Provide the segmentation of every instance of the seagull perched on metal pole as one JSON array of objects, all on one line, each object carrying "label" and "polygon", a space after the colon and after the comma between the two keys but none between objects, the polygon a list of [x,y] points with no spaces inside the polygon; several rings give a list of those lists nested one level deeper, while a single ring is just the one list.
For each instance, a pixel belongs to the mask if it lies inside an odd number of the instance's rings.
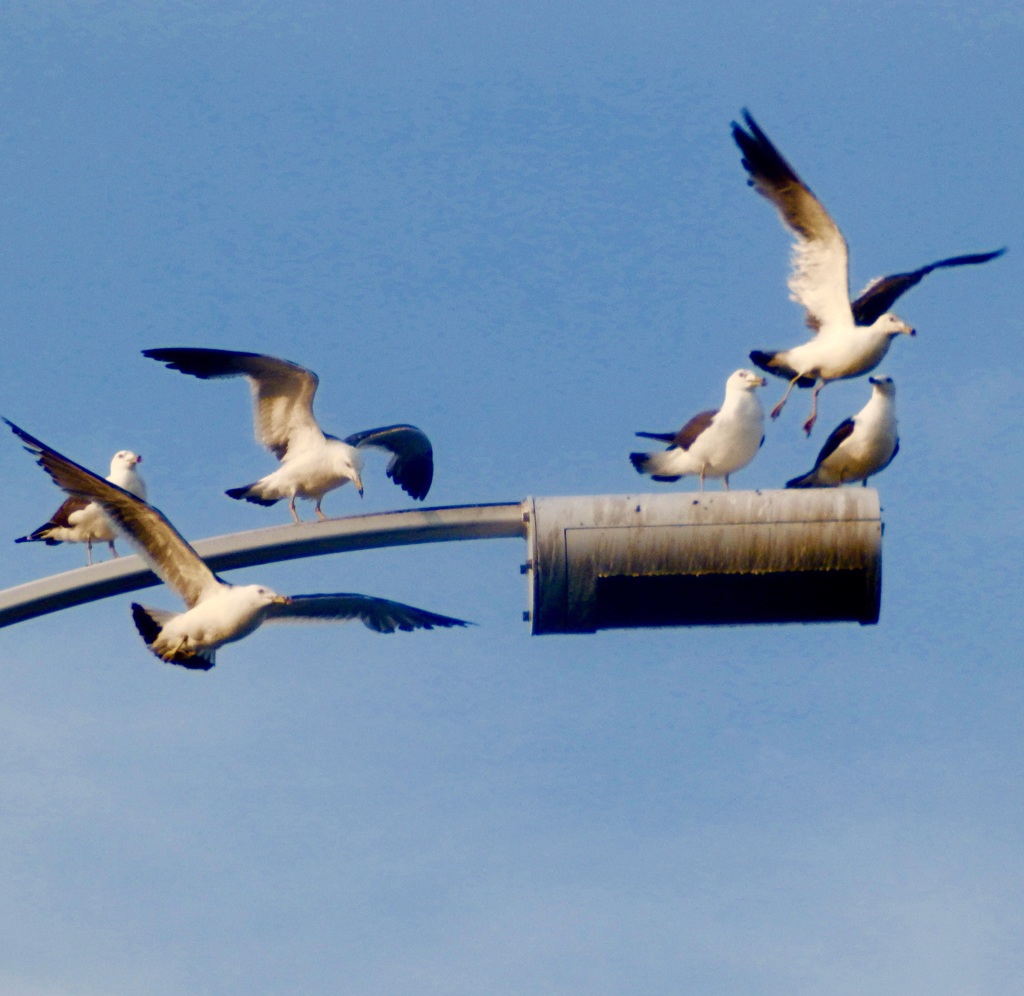
[{"label": "seagull perched on metal pole", "polygon": [[860,480],[866,487],[868,479],[886,468],[898,452],[899,444],[895,411],[895,386],[891,377],[869,377],[872,388],[871,398],[857,414],[843,421],[830,435],[821,450],[811,471],[787,482],[786,488],[835,487]]},{"label": "seagull perched on metal pole", "polygon": [[848,246],[835,222],[746,110],[742,112],[747,129],[733,121],[731,134],[742,152],[751,187],[775,205],[783,221],[795,237],[791,275],[788,283],[792,298],[806,309],[806,323],[816,335],[808,342],[787,350],[750,352],[751,361],[762,370],[790,381],[784,396],[771,412],[771,418],[777,418],[794,386],[814,388],[811,413],[803,428],[809,434],[817,417],[817,396],[826,382],[858,376],[874,369],[886,354],[893,339],[900,334],[915,335],[915,330],[888,310],[899,297],[935,269],[983,263],[1002,255],[1005,249],[944,259],[914,270],[873,281],[854,302],[849,301]]},{"label": "seagull perched on metal pole", "polygon": [[637,436],[659,440],[670,444],[667,450],[654,453],[630,453],[630,461],[640,474],[650,474],[654,480],[671,482],[687,475],[698,475],[699,490],[703,491],[705,478],[721,477],[726,491],[729,486],[729,476],[751,462],[764,440],[764,417],[760,403],[754,392],[766,383],[764,378],[750,370],[739,369],[727,378],[725,397],[721,408],[704,411],[693,417],[676,433],[636,432]]},{"label": "seagull perched on metal pole", "polygon": [[166,364],[170,368],[205,380],[241,376],[248,378],[253,396],[256,439],[281,461],[278,470],[249,485],[227,490],[230,497],[268,506],[287,498],[294,522],[300,522],[295,506],[296,497],[315,501],[315,513],[320,520],[327,519],[320,507],[325,494],[351,481],[362,497],[363,447],[379,447],[392,454],[386,473],[414,499],[425,499],[433,478],[433,449],[427,436],[415,426],[400,424],[366,430],[341,439],[324,433],[311,410],[319,379],[315,373],[289,361],[254,353],[202,348],[159,348],[143,350],[143,355]]},{"label": "seagull perched on metal pole", "polygon": [[150,651],[163,661],[205,671],[214,666],[217,648],[244,638],[265,622],[307,620],[359,620],[378,633],[469,625],[464,621],[386,599],[354,593],[319,594],[284,596],[260,584],[232,585],[217,577],[162,513],[133,494],[78,465],[6,419],[7,424],[58,486],[70,495],[97,504],[135,548],[149,567],[185,601],[186,611],[177,613],[133,603],[131,607],[135,625]]},{"label": "seagull perched on metal pole", "polygon": [[[47,522],[25,536],[17,538],[15,542],[41,541],[49,545],[55,545],[65,542],[86,543],[87,564],[92,565],[92,542],[107,542],[112,558],[118,556],[115,546],[115,531],[98,504],[76,497],[68,497]],[[120,450],[111,460],[110,475],[105,479],[143,499],[146,499],[146,486],[136,468],[143,458],[129,450]]]}]

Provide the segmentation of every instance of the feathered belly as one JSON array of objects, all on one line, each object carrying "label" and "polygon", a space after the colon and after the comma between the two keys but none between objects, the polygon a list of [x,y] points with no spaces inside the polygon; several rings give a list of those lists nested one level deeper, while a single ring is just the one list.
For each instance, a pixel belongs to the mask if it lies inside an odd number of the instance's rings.
[{"label": "feathered belly", "polygon": [[818,376],[826,380],[844,379],[859,376],[876,368],[886,354],[891,340],[886,336],[869,336],[862,333],[822,342],[815,358],[815,368]]},{"label": "feathered belly", "polygon": [[214,597],[198,604],[192,609],[173,617],[164,627],[154,649],[177,646],[184,637],[191,646],[214,650],[225,644],[239,640],[253,632],[259,625],[260,620],[250,612],[239,610],[230,598]]},{"label": "feathered belly", "polygon": [[80,542],[93,541],[112,541],[115,537],[115,533],[109,521],[97,504],[93,503],[82,509],[72,513],[68,518],[67,536],[59,537],[55,535],[55,538],[62,538]]},{"label": "feathered belly", "polygon": [[349,477],[338,473],[332,468],[312,460],[304,460],[284,464],[276,471],[263,480],[264,493],[287,497],[294,493],[300,497],[311,500],[321,499],[325,494],[349,481]]}]

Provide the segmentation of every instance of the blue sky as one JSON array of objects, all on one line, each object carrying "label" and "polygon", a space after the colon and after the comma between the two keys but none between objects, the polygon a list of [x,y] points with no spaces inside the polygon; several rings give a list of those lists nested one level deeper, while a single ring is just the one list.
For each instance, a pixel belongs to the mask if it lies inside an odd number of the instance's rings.
[{"label": "blue sky", "polygon": [[[1021,612],[1020,281],[1021,9],[1016,3],[775,4],[575,3],[44,3],[29,0],[0,11],[0,303],[4,340],[0,412],[80,462],[103,471],[118,448],[140,451],[152,498],[190,539],[287,522],[287,511],[238,504],[222,495],[273,466],[253,440],[244,385],[185,379],[138,355],[147,346],[200,345],[271,352],[319,372],[318,417],[335,434],[406,420],[431,434],[438,463],[430,504],[512,501],[531,495],[625,493],[644,486],[626,460],[637,429],[666,430],[720,400],[725,379],[755,349],[800,342],[802,316],[785,291],[788,239],[770,207],[747,188],[728,124],[747,106],[832,212],[851,243],[852,285],[957,253],[1011,247],[999,262],[926,278],[896,309],[920,334],[895,345],[882,370],[897,380],[902,451],[878,482],[884,509],[884,586],[881,624],[623,632],[532,639],[523,621],[522,544],[506,541],[339,555],[232,574],[291,592],[356,589],[475,620],[472,630],[378,636],[357,626],[270,628],[225,651],[208,675],[160,665],[142,646],[120,597],[0,631],[0,930],[5,938],[0,990],[17,994],[242,993],[1019,993],[1024,982]],[[808,469],[828,429],[865,403],[866,383],[829,386],[814,439],[802,438],[807,392],[794,398],[735,487],[772,487]],[[1,452],[10,540],[44,521],[61,497],[11,437]],[[2,587],[80,566],[81,549],[0,543]],[[411,507],[375,463],[362,501],[348,488],[325,499],[328,515]],[[174,608],[175,595],[156,588],[145,601]]]}]

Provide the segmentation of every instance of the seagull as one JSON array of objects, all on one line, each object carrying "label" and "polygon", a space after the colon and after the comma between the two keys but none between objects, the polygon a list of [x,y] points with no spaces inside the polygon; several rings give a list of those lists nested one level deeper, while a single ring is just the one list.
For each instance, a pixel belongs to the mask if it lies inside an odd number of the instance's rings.
[{"label": "seagull", "polygon": [[423,500],[429,491],[433,474],[432,446],[427,436],[415,426],[400,424],[366,430],[341,439],[324,433],[313,415],[312,406],[319,379],[315,373],[289,361],[255,353],[203,348],[160,348],[143,350],[143,355],[166,364],[171,369],[203,379],[243,376],[249,380],[253,396],[256,439],[277,457],[281,466],[274,472],[249,485],[227,490],[229,497],[269,506],[287,497],[294,522],[300,522],[295,506],[296,497],[314,501],[317,518],[325,520],[320,504],[327,493],[351,481],[362,497],[363,447],[385,448],[392,456],[385,472],[414,499]]},{"label": "seagull", "polygon": [[1002,255],[1005,249],[944,259],[911,271],[872,281],[853,303],[849,298],[848,251],[845,239],[829,214],[765,135],[748,111],[742,112],[747,129],[732,121],[732,135],[743,154],[742,162],[749,175],[748,183],[775,206],[795,239],[789,287],[792,299],[805,308],[807,324],[815,334],[810,341],[786,351],[752,351],[749,358],[761,370],[790,380],[784,396],[770,414],[777,419],[794,386],[814,388],[811,413],[803,428],[809,435],[817,416],[817,396],[826,382],[858,376],[874,369],[881,362],[894,338],[900,334],[915,335],[915,330],[888,310],[899,297],[935,269],[983,263]]},{"label": "seagull", "polygon": [[721,408],[704,411],[693,417],[676,433],[636,432],[637,436],[664,441],[670,444],[667,450],[654,453],[630,453],[630,461],[640,474],[650,474],[655,481],[676,481],[685,475],[696,474],[699,478],[699,490],[703,491],[705,477],[722,477],[725,491],[729,489],[729,476],[751,462],[764,440],[764,420],[762,407],[754,391],[766,384],[766,379],[745,368],[732,373],[726,382],[725,398]]},{"label": "seagull", "polygon": [[848,482],[862,481],[865,487],[869,478],[886,468],[897,454],[899,447],[895,409],[895,386],[891,377],[869,377],[873,394],[866,405],[854,416],[845,420],[832,432],[821,450],[811,471],[787,482],[786,488],[837,487]]},{"label": "seagull", "polygon": [[128,539],[151,569],[185,601],[186,611],[177,613],[132,603],[131,610],[135,625],[150,651],[163,661],[205,671],[214,666],[216,649],[253,633],[264,622],[306,620],[361,620],[368,628],[381,633],[470,625],[463,621],[390,600],[354,593],[284,596],[260,584],[232,585],[217,577],[160,511],[121,487],[104,480],[54,450],[8,420],[3,419],[56,484],[73,497],[96,503]]},{"label": "seagull", "polygon": [[[15,542],[41,541],[49,545],[55,545],[65,542],[86,543],[87,565],[92,565],[92,542],[106,541],[113,558],[118,556],[114,543],[115,533],[109,521],[98,504],[76,497],[68,497],[48,521],[29,534],[16,539]],[[143,458],[131,451],[123,450],[117,452],[111,460],[110,473],[107,480],[141,498],[146,499],[146,487],[136,468]]]}]

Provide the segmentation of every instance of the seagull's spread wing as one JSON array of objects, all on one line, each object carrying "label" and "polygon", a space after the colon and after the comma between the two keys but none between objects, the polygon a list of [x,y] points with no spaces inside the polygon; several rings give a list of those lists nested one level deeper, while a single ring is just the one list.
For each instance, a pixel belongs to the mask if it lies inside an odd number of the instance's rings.
[{"label": "seagull's spread wing", "polygon": [[687,451],[699,436],[703,432],[710,426],[714,418],[718,413],[718,409],[704,411],[691,418],[673,438],[673,444]]},{"label": "seagull's spread wing", "polygon": [[125,535],[154,572],[180,595],[190,608],[199,601],[204,592],[220,584],[214,574],[159,510],[67,458],[5,419],[7,423],[57,485],[74,498],[98,503],[107,515]]},{"label": "seagull's spread wing", "polygon": [[731,123],[733,137],[743,154],[743,164],[749,175],[749,183],[763,196],[774,204],[786,225],[796,237],[789,287],[793,298],[806,309],[808,326],[815,331],[828,324],[849,324],[850,316],[847,245],[839,229],[822,205],[758,126],[750,114],[744,110],[743,115],[748,131],[735,122]]},{"label": "seagull's spread wing", "polygon": [[983,263],[1003,255],[1005,248],[986,253],[958,256],[934,262],[911,272],[893,275],[873,281],[852,304],[854,319],[857,325],[867,326],[873,324],[877,319],[890,310],[897,299],[935,269]]},{"label": "seagull's spread wing", "polygon": [[324,436],[313,415],[312,406],[319,379],[315,373],[289,361],[254,353],[202,348],[160,348],[143,350],[143,355],[164,363],[170,368],[203,379],[211,379],[244,376],[249,380],[253,393],[255,433],[258,441],[272,451],[279,460],[284,459],[290,448],[303,449],[307,441],[322,441]]},{"label": "seagull's spread wing", "polygon": [[266,621],[316,620],[331,621],[360,620],[369,628],[380,633],[390,633],[396,630],[411,631],[419,628],[450,627],[471,625],[465,621],[431,612],[398,602],[371,596],[353,593],[313,594],[292,596],[289,604],[273,604],[267,612]]},{"label": "seagull's spread wing", "polygon": [[392,454],[387,470],[387,475],[413,498],[421,500],[425,498],[431,486],[433,474],[433,455],[430,440],[422,431],[412,425],[400,424],[362,431],[346,437],[343,442],[355,447],[376,447],[385,449]]}]

